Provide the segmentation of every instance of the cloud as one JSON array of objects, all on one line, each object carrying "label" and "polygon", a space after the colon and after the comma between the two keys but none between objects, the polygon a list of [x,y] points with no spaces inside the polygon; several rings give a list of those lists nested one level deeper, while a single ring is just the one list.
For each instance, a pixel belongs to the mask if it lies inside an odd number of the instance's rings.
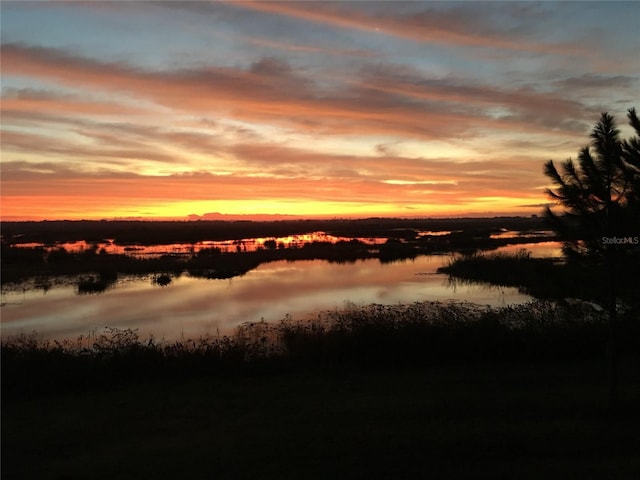
[{"label": "cloud", "polygon": [[586,73],[582,75],[570,77],[554,82],[559,86],[563,88],[570,89],[626,89],[638,85],[638,78],[627,75],[611,75]]},{"label": "cloud", "polygon": [[500,87],[448,76],[440,78],[429,78],[418,72],[395,65],[379,65],[363,68],[359,77],[354,79],[360,89],[384,93],[423,102],[434,102],[447,104],[449,108],[461,110],[471,120],[478,124],[483,123],[487,126],[502,129],[518,129],[524,131],[534,128],[549,131],[560,126],[564,132],[573,130],[561,122],[568,118],[583,118],[586,114],[597,115],[597,110],[587,108],[580,102],[550,91],[542,92],[530,86],[511,88]]},{"label": "cloud", "polygon": [[[343,88],[326,92],[311,79],[300,75],[284,60],[273,58],[263,58],[243,68],[219,67],[204,67],[200,69],[164,71],[146,71],[122,63],[105,63],[76,56],[60,50],[10,44],[2,46],[3,68],[7,74],[28,75],[56,81],[68,85],[126,94],[182,112],[203,115],[223,115],[240,121],[279,125],[283,127],[324,134],[363,135],[391,135],[427,139],[461,138],[478,128],[523,129],[533,126],[550,132],[562,125],[554,121],[562,110],[565,116],[580,115],[583,109],[579,103],[527,89],[501,91],[485,85],[476,85],[453,79],[423,79],[409,73],[393,74],[394,66],[380,66],[364,70]],[[496,118],[487,107],[503,106],[506,115]]]},{"label": "cloud", "polygon": [[354,48],[350,49],[338,48],[327,48],[314,45],[310,45],[288,42],[276,41],[271,39],[260,37],[249,37],[244,39],[250,44],[260,47],[273,49],[284,52],[298,52],[312,54],[316,54],[336,56],[342,56],[362,58],[377,58],[381,56],[380,53],[369,50]]},{"label": "cloud", "polygon": [[54,113],[65,115],[117,116],[129,115],[137,115],[150,112],[123,102],[109,101],[98,101],[77,95],[63,94],[53,91],[28,88],[4,88],[2,94],[1,111],[43,113],[50,115]]},{"label": "cloud", "polygon": [[[539,165],[518,161],[484,161],[464,162],[436,159],[389,157],[324,156],[314,153],[280,147],[268,150],[261,146],[245,145],[242,157],[261,167],[244,173],[222,175],[198,172],[157,176],[100,170],[81,169],[54,162],[5,162],[3,166],[2,187],[6,210],[17,204],[24,205],[25,199],[36,198],[76,198],[81,202],[97,203],[97,197],[114,206],[138,202],[143,204],[178,199],[184,202],[195,201],[257,201],[269,199],[295,199],[302,202],[339,202],[374,206],[388,204],[390,200],[398,205],[426,204],[459,205],[470,203],[477,197],[507,197],[535,200],[541,193],[531,188],[532,179],[539,175]],[[286,176],[277,174],[290,162],[296,167],[286,171]],[[279,159],[272,166],[269,162],[271,158]],[[251,171],[262,171],[261,175],[254,175]]]},{"label": "cloud", "polygon": [[368,13],[365,8],[349,8],[345,4],[330,2],[307,2],[301,3],[291,2],[233,1],[228,4],[238,8],[245,8],[265,13],[286,16],[339,28],[384,34],[417,41],[437,44],[470,47],[497,48],[529,52],[573,54],[583,53],[587,50],[579,45],[568,43],[546,43],[534,42],[519,33],[520,28],[500,29],[491,19],[488,5],[484,4],[482,8],[468,4],[457,6],[444,10],[428,5],[416,11],[397,13],[389,9],[376,13]]},{"label": "cloud", "polygon": [[[129,160],[133,159],[167,163],[174,163],[177,159],[172,155],[164,153],[147,145],[123,142],[117,138],[119,145],[115,147],[106,147],[99,149],[94,146],[81,146],[76,142],[59,137],[7,130],[2,130],[2,152],[20,151],[27,152],[31,155],[59,156],[68,162],[79,159],[83,168],[90,169],[96,168],[94,161],[101,161],[97,168],[103,168],[107,165],[130,165]],[[110,144],[110,138],[103,135],[92,135],[93,139],[105,145]]]}]

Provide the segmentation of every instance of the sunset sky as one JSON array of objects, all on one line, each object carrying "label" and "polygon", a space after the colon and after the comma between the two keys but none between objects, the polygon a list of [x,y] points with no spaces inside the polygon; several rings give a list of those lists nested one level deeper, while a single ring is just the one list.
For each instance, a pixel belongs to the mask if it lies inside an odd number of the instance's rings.
[{"label": "sunset sky", "polygon": [[626,137],[626,109],[640,106],[640,2],[305,2],[177,2],[15,2],[1,1],[1,73],[2,77],[1,158],[1,219],[208,218],[280,214],[302,217],[525,215],[541,212],[547,180],[541,172],[544,161],[574,158],[603,110],[615,115]]}]

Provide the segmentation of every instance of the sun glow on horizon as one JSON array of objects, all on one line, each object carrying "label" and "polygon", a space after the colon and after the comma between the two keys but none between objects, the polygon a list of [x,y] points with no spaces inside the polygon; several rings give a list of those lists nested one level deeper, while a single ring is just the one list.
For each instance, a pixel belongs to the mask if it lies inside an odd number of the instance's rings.
[{"label": "sun glow on horizon", "polygon": [[[409,207],[383,204],[378,206],[367,204],[281,200],[259,201],[211,201],[150,203],[112,206],[78,204],[74,197],[64,200],[57,198],[50,201],[57,207],[51,208],[32,209],[30,214],[24,214],[23,202],[19,208],[3,205],[1,216],[3,221],[80,220],[145,219],[169,219],[182,220],[192,218],[206,219],[210,215],[258,219],[271,216],[277,217],[306,218],[363,218],[380,216],[385,217],[435,217],[485,214],[489,215],[517,215],[528,216],[534,213],[539,213],[540,208],[523,208],[516,202],[511,202],[507,199],[485,199],[483,203],[484,210],[477,211],[477,202],[452,207],[445,204],[436,205],[416,204]],[[38,197],[31,200],[39,202],[43,199]]]}]

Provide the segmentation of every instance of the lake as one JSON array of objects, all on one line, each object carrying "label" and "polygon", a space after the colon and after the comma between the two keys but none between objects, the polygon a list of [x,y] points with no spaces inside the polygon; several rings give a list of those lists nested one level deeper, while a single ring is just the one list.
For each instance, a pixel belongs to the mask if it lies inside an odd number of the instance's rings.
[{"label": "lake", "polygon": [[[194,278],[184,275],[174,279],[169,285],[162,287],[153,283],[151,277],[119,279],[113,288],[96,295],[76,295],[76,285],[54,285],[47,290],[2,291],[1,325],[3,337],[35,331],[42,337],[49,339],[72,338],[92,332],[101,333],[104,327],[136,328],[143,339],[152,334],[156,339],[196,338],[202,335],[230,334],[241,323],[260,321],[277,322],[289,314],[294,320],[311,318],[321,311],[340,309],[350,304],[363,305],[375,303],[388,305],[421,301],[465,301],[483,305],[500,306],[527,302],[533,299],[512,288],[502,288],[480,284],[466,285],[452,283],[447,275],[436,273],[437,268],[450,262],[449,255],[424,255],[412,260],[383,264],[377,259],[360,260],[354,263],[332,263],[322,260],[296,261],[279,261],[263,264],[242,276],[221,280]],[[503,247],[495,251],[513,251],[526,248],[535,256],[559,256],[557,241]]]}]

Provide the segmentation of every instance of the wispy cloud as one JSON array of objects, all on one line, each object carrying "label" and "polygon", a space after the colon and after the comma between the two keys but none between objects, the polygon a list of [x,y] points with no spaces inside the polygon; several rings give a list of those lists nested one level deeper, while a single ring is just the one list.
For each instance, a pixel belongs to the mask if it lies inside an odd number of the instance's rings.
[{"label": "wispy cloud", "polygon": [[[475,127],[524,128],[535,123],[551,132],[561,126],[559,118],[582,116],[586,108],[577,102],[527,88],[507,90],[450,79],[422,79],[405,73],[397,75],[393,65],[365,69],[340,90],[326,92],[314,83],[314,79],[299,75],[287,62],[274,58],[262,58],[243,68],[211,67],[194,70],[147,71],[124,64],[98,62],[57,50],[10,44],[3,46],[3,68],[8,74],[31,75],[60,82],[67,85],[125,93],[183,112],[203,114],[223,114],[241,121],[275,123],[305,131],[314,130],[327,134],[392,135],[406,135],[424,138],[462,137]],[[96,110],[106,107],[97,103]],[[75,106],[69,101],[69,109]]]},{"label": "wispy cloud", "polygon": [[387,4],[387,8],[377,13],[370,13],[364,10],[345,8],[345,4],[333,2],[292,2],[232,1],[231,5],[277,15],[283,15],[340,28],[366,31],[395,36],[418,41],[445,45],[492,48],[537,52],[571,54],[583,53],[587,50],[578,44],[566,43],[533,43],[526,37],[520,34],[517,28],[503,28],[491,23],[487,11],[495,7],[490,5],[472,5],[456,6],[444,11],[424,3],[418,11],[406,13],[395,13],[393,4]]}]

